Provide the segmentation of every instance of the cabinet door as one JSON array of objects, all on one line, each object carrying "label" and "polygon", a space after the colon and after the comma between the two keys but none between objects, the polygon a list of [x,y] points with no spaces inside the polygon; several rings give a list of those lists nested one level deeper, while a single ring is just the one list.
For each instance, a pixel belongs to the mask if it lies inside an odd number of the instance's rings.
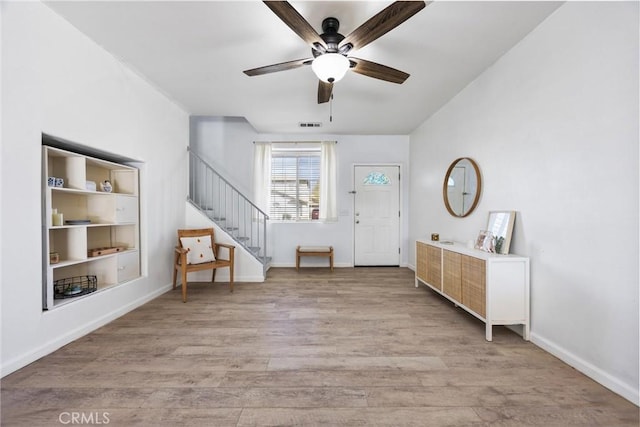
[{"label": "cabinet door", "polygon": [[116,196],[116,223],[120,224],[123,223],[136,223],[138,220],[138,201],[137,197],[127,196]]},{"label": "cabinet door", "polygon": [[462,303],[469,308],[481,316],[486,318],[486,266],[484,260],[464,255],[461,255],[462,297]]},{"label": "cabinet door", "polygon": [[140,273],[139,260],[139,253],[135,251],[123,253],[118,255],[117,279],[118,283],[120,283],[131,280],[135,278],[139,277]]},{"label": "cabinet door", "polygon": [[442,250],[436,247],[428,245],[427,248],[427,282],[434,287],[441,291],[442,289]]},{"label": "cabinet door", "polygon": [[457,301],[462,302],[462,287],[461,264],[462,254],[457,253],[445,250],[443,252],[443,293],[444,293]]},{"label": "cabinet door", "polygon": [[417,241],[416,246],[416,274],[419,279],[426,282],[427,280],[427,263],[428,259],[427,250],[428,245]]}]

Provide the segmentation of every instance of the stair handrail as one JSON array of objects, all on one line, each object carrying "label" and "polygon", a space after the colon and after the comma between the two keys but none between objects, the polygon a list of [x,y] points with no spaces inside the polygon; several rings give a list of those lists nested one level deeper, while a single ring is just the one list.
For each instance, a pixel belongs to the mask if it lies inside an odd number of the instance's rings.
[{"label": "stair handrail", "polygon": [[187,150],[191,153],[190,154],[199,160],[205,165],[217,174],[219,178],[223,181],[237,193],[261,214],[265,217],[266,221],[270,219],[268,214],[267,214],[256,205],[249,199],[239,190],[232,184],[216,171],[216,169],[210,164],[195,152],[188,147],[187,146]]},{"label": "stair handrail", "polygon": [[[268,256],[267,239],[267,221],[270,219],[268,215],[225,178],[210,164],[191,148],[187,147],[189,158],[189,192],[187,200],[211,220],[222,228],[228,230],[228,235],[241,246],[247,249],[249,253],[263,265],[263,275],[268,270],[270,257]],[[213,198],[211,207],[202,203],[202,199],[198,197],[201,187],[197,185],[200,181],[195,179],[195,175],[199,169],[210,172],[219,186],[221,185],[225,192],[229,191],[232,199],[231,214],[231,226],[227,221],[226,216],[228,214],[226,202],[222,205],[216,205]],[[249,230],[249,238],[245,239],[235,235],[234,229],[240,230],[240,217],[236,217],[233,208],[233,200],[234,194],[238,201],[238,215],[240,211],[240,200],[246,208],[242,210],[247,214],[247,208],[250,213],[248,218],[251,223],[256,223],[258,228],[256,236],[257,240],[253,238],[253,229]],[[243,231],[247,231],[245,220]],[[210,208],[212,214],[207,213]],[[238,224],[237,228],[233,224]],[[260,241],[262,236],[262,245]]]}]

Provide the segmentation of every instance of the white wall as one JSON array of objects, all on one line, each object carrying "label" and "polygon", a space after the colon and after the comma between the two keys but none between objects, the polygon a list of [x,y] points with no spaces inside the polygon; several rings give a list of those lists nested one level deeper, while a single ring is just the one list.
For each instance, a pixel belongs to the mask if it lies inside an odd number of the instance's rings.
[{"label": "white wall", "polygon": [[[170,286],[172,249],[175,244],[175,230],[184,223],[187,180],[188,115],[43,4],[34,2],[2,2],[2,161],[1,180],[2,208],[2,285],[1,294],[2,344],[1,355],[3,376],[90,331],[165,291]],[[42,312],[41,232],[41,132],[145,162],[141,174],[141,259],[144,277],[47,312]]]},{"label": "white wall", "polygon": [[190,148],[218,171],[221,175],[235,186],[240,191],[251,199],[252,190],[253,141],[259,140],[258,134],[245,118],[229,117],[190,116]]},{"label": "white wall", "polygon": [[[295,249],[297,245],[332,245],[334,249],[334,264],[338,267],[346,267],[353,266],[354,258],[354,196],[348,192],[353,190],[353,164],[373,164],[400,165],[402,174],[408,178],[409,148],[409,136],[335,135],[319,135],[319,140],[337,140],[336,155],[338,163],[337,192],[338,221],[333,223],[309,223],[275,222],[271,224],[271,236],[273,262],[274,266],[295,266]],[[408,218],[404,214],[401,218],[401,265],[408,265]],[[401,178],[401,212],[407,213],[409,180]],[[302,137],[302,135],[261,135],[263,140],[292,141]],[[304,259],[304,265],[327,265],[326,259],[310,260]],[[308,136],[304,136],[305,140],[313,140]]]},{"label": "white wall", "polygon": [[[374,164],[399,164],[403,175],[408,178],[409,150],[409,136],[390,136],[313,134],[258,134],[245,119],[196,117],[191,120],[191,146],[209,162],[227,171],[226,178],[239,189],[247,189],[245,194],[252,200],[252,177],[253,141],[308,141],[337,140],[336,153],[338,164],[337,200],[339,217],[337,222],[300,222],[271,222],[268,237],[273,266],[295,266],[295,249],[297,245],[332,245],[334,249],[334,262],[337,267],[353,266],[353,195],[348,193],[353,189],[353,167],[355,163]],[[401,219],[401,264],[406,266],[409,260],[408,218],[404,214]],[[409,179],[401,179],[401,211],[408,213],[408,197]],[[305,265],[327,265],[326,259],[305,259]]]},{"label": "white wall", "polygon": [[[411,239],[425,238],[433,231],[462,242],[474,238],[486,224],[488,210],[518,210],[511,252],[531,257],[531,301],[532,341],[638,405],[639,324],[638,165],[638,2],[568,2],[411,135]],[[482,196],[476,212],[464,219],[449,217],[442,203],[442,182],[448,166],[456,157],[469,156],[479,163],[483,180]]]}]

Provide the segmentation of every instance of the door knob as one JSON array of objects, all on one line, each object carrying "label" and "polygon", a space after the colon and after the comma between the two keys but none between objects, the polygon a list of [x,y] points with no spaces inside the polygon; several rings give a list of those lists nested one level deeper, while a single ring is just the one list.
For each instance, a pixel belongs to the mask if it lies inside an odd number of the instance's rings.
[{"label": "door knob", "polygon": [[359,220],[355,220],[357,221],[354,223],[359,224]]}]

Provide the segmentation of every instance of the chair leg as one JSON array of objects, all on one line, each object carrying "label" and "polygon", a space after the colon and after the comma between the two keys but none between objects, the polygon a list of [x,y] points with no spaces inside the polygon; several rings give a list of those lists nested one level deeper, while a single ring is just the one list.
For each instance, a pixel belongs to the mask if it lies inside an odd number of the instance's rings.
[{"label": "chair leg", "polygon": [[173,289],[175,290],[177,286],[176,284],[177,282],[177,269],[175,265],[174,264],[173,273]]},{"label": "chair leg", "polygon": [[215,282],[215,278],[217,269],[214,268],[212,271],[212,279],[211,281],[212,283]]},{"label": "chair leg", "polygon": [[230,292],[233,293],[234,287],[234,272],[233,263],[230,267],[230,280],[229,284],[230,288]]},{"label": "chair leg", "polygon": [[187,275],[186,268],[182,268],[182,292],[183,302],[186,303],[187,301]]}]

